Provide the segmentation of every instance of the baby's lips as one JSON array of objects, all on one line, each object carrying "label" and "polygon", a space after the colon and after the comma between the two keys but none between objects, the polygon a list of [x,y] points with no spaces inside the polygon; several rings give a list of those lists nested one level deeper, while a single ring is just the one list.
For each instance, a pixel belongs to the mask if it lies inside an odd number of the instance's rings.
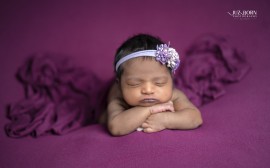
[{"label": "baby's lips", "polygon": [[157,99],[153,98],[147,98],[143,99],[139,102],[143,104],[148,104],[152,105],[160,103],[161,102]]}]

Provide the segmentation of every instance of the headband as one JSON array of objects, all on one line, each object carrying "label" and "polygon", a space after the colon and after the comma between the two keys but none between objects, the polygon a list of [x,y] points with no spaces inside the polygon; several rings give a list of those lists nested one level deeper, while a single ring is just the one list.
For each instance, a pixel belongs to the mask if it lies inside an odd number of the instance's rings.
[{"label": "headband", "polygon": [[160,44],[162,45],[157,45],[157,49],[155,50],[144,50],[136,52],[130,54],[125,56],[119,60],[116,64],[116,71],[117,71],[120,65],[129,60],[133,58],[141,57],[144,56],[155,57],[156,61],[158,61],[162,64],[165,65],[171,69],[173,73],[179,67],[180,63],[179,55],[178,54],[174,48],[170,48],[169,45],[165,44]]}]

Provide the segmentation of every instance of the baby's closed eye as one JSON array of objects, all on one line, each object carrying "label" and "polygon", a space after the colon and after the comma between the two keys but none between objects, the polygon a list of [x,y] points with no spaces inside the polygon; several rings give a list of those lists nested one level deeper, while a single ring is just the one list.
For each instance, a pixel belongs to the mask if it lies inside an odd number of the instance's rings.
[{"label": "baby's closed eye", "polygon": [[158,86],[163,86],[167,84],[167,82],[155,82],[155,85]]},{"label": "baby's closed eye", "polygon": [[141,82],[128,82],[127,85],[131,87],[137,87],[141,85]]},{"label": "baby's closed eye", "polygon": [[158,86],[163,86],[167,84],[168,82],[167,78],[159,78],[154,80],[154,84]]}]

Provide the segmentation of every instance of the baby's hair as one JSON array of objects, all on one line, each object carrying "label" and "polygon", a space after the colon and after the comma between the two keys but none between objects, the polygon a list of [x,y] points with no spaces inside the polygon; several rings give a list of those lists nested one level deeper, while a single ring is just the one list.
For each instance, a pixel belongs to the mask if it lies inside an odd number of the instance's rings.
[{"label": "baby's hair", "polygon": [[[148,34],[138,34],[136,35],[131,37],[124,42],[117,50],[115,55],[114,66],[115,67],[118,61],[122,58],[129,54],[139,51],[146,50],[155,50],[157,46],[158,45],[163,44],[163,43],[159,37],[155,37]],[[123,72],[123,68],[120,66],[116,72],[116,76],[119,80],[120,79]]]}]

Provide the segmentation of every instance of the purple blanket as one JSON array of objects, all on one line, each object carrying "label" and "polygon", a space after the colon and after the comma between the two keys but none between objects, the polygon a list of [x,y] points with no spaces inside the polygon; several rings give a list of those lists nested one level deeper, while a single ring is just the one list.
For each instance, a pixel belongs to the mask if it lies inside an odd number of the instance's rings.
[{"label": "purple blanket", "polygon": [[[18,69],[17,76],[18,80],[23,84],[25,91],[25,97],[20,101],[10,105],[7,115],[11,122],[4,127],[8,136],[17,138],[29,135],[36,137],[46,134],[64,134],[89,124],[97,123],[97,119],[100,113],[104,111],[106,106],[106,94],[109,88],[111,81],[103,81],[94,74],[79,67],[72,65],[70,59],[62,56],[57,56],[50,54],[35,54],[28,58],[24,64]],[[192,44],[182,62],[180,70],[175,74],[175,86],[184,91],[194,104],[201,106],[216,99],[225,93],[225,87],[227,84],[240,81],[250,68],[245,59],[243,54],[239,53],[235,48],[229,45],[225,38],[212,35],[204,35]]]},{"label": "purple blanket", "polygon": [[[0,119],[0,168],[152,168],[268,168],[270,164],[270,86],[270,52],[269,48],[270,34],[270,0],[255,1],[233,0],[220,1],[150,0],[128,1],[124,0],[72,1],[18,1],[0,1],[0,104],[2,108]],[[176,75],[175,84],[187,93],[200,108],[204,121],[200,128],[193,130],[166,130],[151,134],[136,131],[126,136],[114,137],[109,134],[104,126],[92,123],[98,114],[93,108],[99,106],[92,101],[101,102],[94,97],[87,97],[88,93],[93,91],[93,81],[105,86],[113,74],[113,56],[116,49],[127,37],[138,33],[148,33],[159,36],[166,42],[170,42],[179,53],[182,61],[180,68]],[[34,66],[38,69],[47,64],[54,68],[45,74],[55,73],[53,84],[47,83],[38,86],[37,81],[44,81],[40,71],[30,69]],[[228,41],[216,36],[204,36],[191,43],[197,36],[209,32],[225,36]],[[240,74],[249,69],[241,51],[245,51],[246,59],[252,68],[243,79]],[[45,53],[47,52],[60,53],[64,55],[42,54],[33,54],[30,59],[28,54],[33,52]],[[244,12],[256,12],[255,17],[245,17]],[[24,137],[19,139],[7,137],[4,126],[8,128],[10,137]],[[5,107],[9,103],[8,120]],[[40,105],[31,104],[35,98]],[[66,119],[62,114],[66,113],[66,108],[69,112]],[[62,63],[66,60],[76,65]],[[221,45],[228,44],[232,45],[225,48]],[[17,72],[19,83],[14,76]],[[214,78],[215,74],[219,74],[220,78]],[[52,136],[52,134],[61,134],[61,136]],[[188,81],[196,81],[197,85]],[[66,55],[73,56],[66,59]],[[86,116],[84,112],[90,111]],[[90,86],[85,90],[81,89]]]},{"label": "purple blanket", "polygon": [[11,137],[22,137],[27,135],[31,135],[35,137],[48,133],[59,134],[64,134],[80,127],[96,122],[97,112],[102,110],[102,107],[104,103],[102,99],[105,92],[101,93],[99,88],[104,88],[101,81],[93,74],[81,68],[73,66],[67,58],[61,58],[54,56],[51,54],[43,54],[45,55],[36,54],[27,59],[27,61],[18,69],[17,76],[19,81],[23,84],[25,91],[25,99],[11,105],[8,110],[8,118],[12,121],[5,127],[7,134]]},{"label": "purple blanket", "polygon": [[191,46],[188,50],[185,58],[181,67],[182,67],[179,73],[176,77],[176,82],[177,86],[185,92],[190,99],[195,105],[200,106],[214,100],[221,96],[225,93],[225,86],[231,83],[240,81],[248,71],[250,68],[249,64],[246,61],[243,53],[239,53],[236,48],[232,47],[225,38],[212,35],[205,35],[196,40]]}]

